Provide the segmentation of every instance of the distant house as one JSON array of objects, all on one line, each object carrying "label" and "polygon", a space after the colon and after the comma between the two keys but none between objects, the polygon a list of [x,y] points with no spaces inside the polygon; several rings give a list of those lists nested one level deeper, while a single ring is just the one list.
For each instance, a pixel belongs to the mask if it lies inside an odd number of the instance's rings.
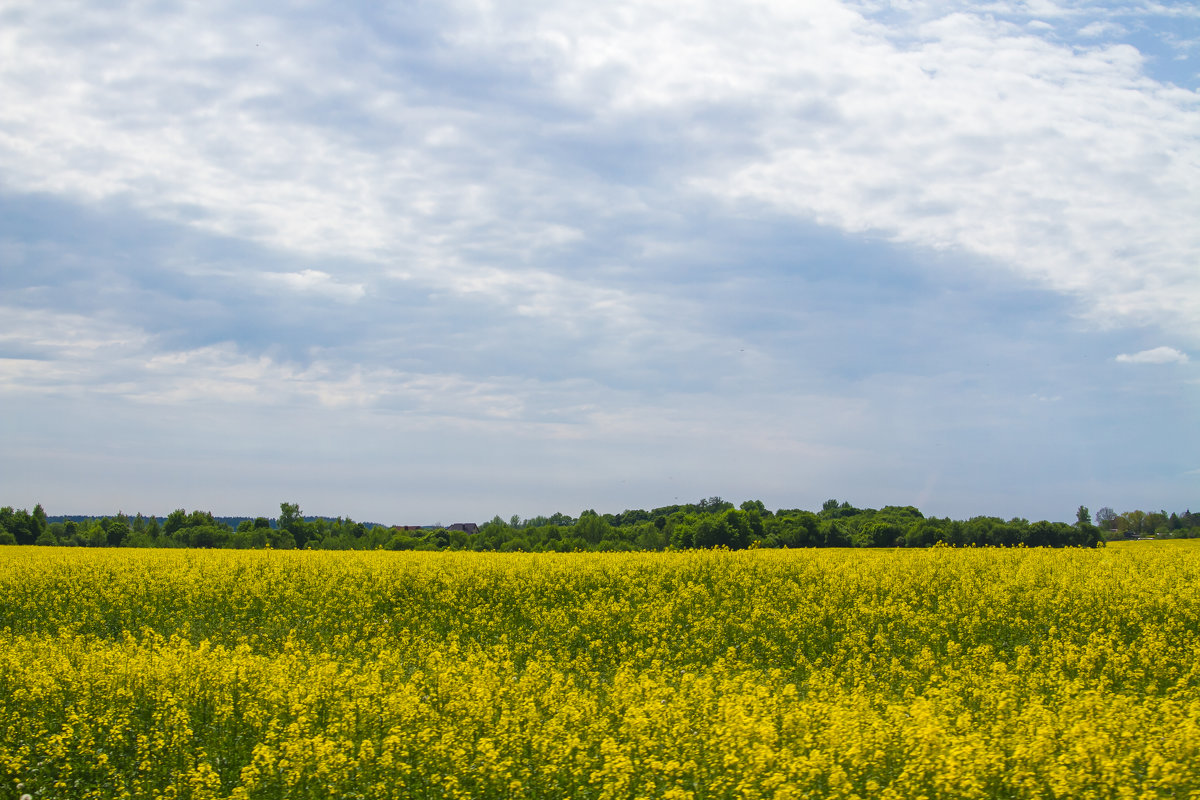
[{"label": "distant house", "polygon": [[446,529],[449,531],[459,531],[471,534],[477,534],[479,529],[477,523],[456,523],[449,525]]}]

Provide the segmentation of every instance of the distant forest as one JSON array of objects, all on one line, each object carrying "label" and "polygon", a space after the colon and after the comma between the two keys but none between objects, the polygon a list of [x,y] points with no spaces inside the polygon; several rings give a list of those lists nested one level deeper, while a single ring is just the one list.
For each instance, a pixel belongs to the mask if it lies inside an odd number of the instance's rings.
[{"label": "distant forest", "polygon": [[297,503],[282,502],[279,518],[216,518],[209,512],[177,509],[161,520],[154,516],[48,517],[40,504],[31,512],[0,507],[0,544],[53,546],[318,549],[463,550],[517,552],[622,551],[708,548],[867,547],[926,547],[941,543],[953,546],[1094,546],[1116,538],[1200,538],[1200,514],[1133,511],[1119,514],[1102,507],[1093,519],[1086,507],[1079,507],[1074,524],[981,516],[965,520],[928,518],[912,506],[861,509],[837,500],[826,501],[818,512],[795,509],[768,510],[760,500],[747,501],[737,505],[712,496],[695,503],[610,514],[585,511],[575,518],[559,513],[522,520],[518,515],[506,520],[498,516],[485,524],[461,523],[449,526],[392,526],[355,522],[349,518],[303,517]]}]

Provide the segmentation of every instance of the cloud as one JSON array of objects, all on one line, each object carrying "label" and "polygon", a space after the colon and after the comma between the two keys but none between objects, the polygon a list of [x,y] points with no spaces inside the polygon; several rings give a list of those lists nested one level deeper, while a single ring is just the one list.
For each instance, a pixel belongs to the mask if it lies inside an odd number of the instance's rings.
[{"label": "cloud", "polygon": [[262,277],[268,282],[280,284],[294,291],[314,293],[341,302],[352,302],[363,297],[366,291],[363,283],[348,283],[339,281],[326,272],[311,269],[307,269],[299,272],[264,273]]},{"label": "cloud", "polygon": [[1115,357],[1116,361],[1121,363],[1144,364],[1186,363],[1190,360],[1187,354],[1171,347],[1161,346],[1131,354],[1120,354]]},{"label": "cloud", "polygon": [[1125,27],[1117,23],[1110,21],[1095,21],[1087,24],[1078,30],[1078,36],[1086,38],[1098,38],[1121,35],[1127,32]]},{"label": "cloud", "polygon": [[[696,204],[724,204],[736,215],[762,207],[844,231],[874,233],[902,245],[964,253],[1079,300],[1079,311],[1100,328],[1163,319],[1183,337],[1200,328],[1200,281],[1194,269],[1200,197],[1197,95],[1148,80],[1142,55],[1126,44],[1074,48],[993,15],[1052,17],[1086,12],[1051,3],[948,7],[918,4],[882,24],[861,7],[824,0],[800,12],[765,3],[734,9],[716,3],[693,5],[685,16],[660,3],[451,6],[429,29],[357,7],[345,26],[263,12],[246,14],[218,4],[146,18],[133,6],[65,16],[39,4],[23,7],[4,38],[13,57],[0,70],[6,101],[0,113],[0,167],[10,188],[93,199],[125,196],[150,215],[312,257],[352,259],[467,292],[489,282],[497,267],[571,274],[571,252],[601,245],[608,220],[639,221],[661,232],[645,247],[671,247],[661,223]],[[542,285],[566,294],[539,293],[536,308],[569,302],[578,290],[620,290],[600,272]],[[352,300],[365,283],[298,272],[282,281]],[[196,49],[177,48],[182,31],[203,31]],[[116,35],[121,48],[96,47]]]}]

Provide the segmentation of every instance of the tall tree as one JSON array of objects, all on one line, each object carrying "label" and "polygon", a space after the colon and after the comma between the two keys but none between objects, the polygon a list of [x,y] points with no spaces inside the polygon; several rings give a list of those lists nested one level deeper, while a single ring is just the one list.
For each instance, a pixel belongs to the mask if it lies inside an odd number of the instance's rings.
[{"label": "tall tree", "polygon": [[280,515],[278,521],[278,528],[290,531],[298,521],[302,520],[300,509],[298,503],[281,502],[280,507]]},{"label": "tall tree", "polygon": [[1095,516],[1095,522],[1102,530],[1113,530],[1115,527],[1115,522],[1117,515],[1111,507],[1106,506],[1099,509]]},{"label": "tall tree", "polygon": [[35,539],[45,532],[48,526],[46,514],[41,504],[37,503],[33,511],[32,516],[33,529],[32,531]]},{"label": "tall tree", "polygon": [[590,544],[596,544],[604,539],[611,529],[610,524],[593,510],[582,511],[574,526],[575,534]]}]

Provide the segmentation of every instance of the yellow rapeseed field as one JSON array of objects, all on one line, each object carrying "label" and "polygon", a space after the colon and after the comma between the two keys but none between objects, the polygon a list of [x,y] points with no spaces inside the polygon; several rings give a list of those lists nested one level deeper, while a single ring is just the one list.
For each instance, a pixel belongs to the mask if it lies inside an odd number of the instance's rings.
[{"label": "yellow rapeseed field", "polygon": [[969,549],[698,552],[655,554],[522,554],[80,550],[18,547],[0,550],[0,798],[626,798],[1200,798],[1200,548],[1190,542],[1152,542],[1088,550]]}]

